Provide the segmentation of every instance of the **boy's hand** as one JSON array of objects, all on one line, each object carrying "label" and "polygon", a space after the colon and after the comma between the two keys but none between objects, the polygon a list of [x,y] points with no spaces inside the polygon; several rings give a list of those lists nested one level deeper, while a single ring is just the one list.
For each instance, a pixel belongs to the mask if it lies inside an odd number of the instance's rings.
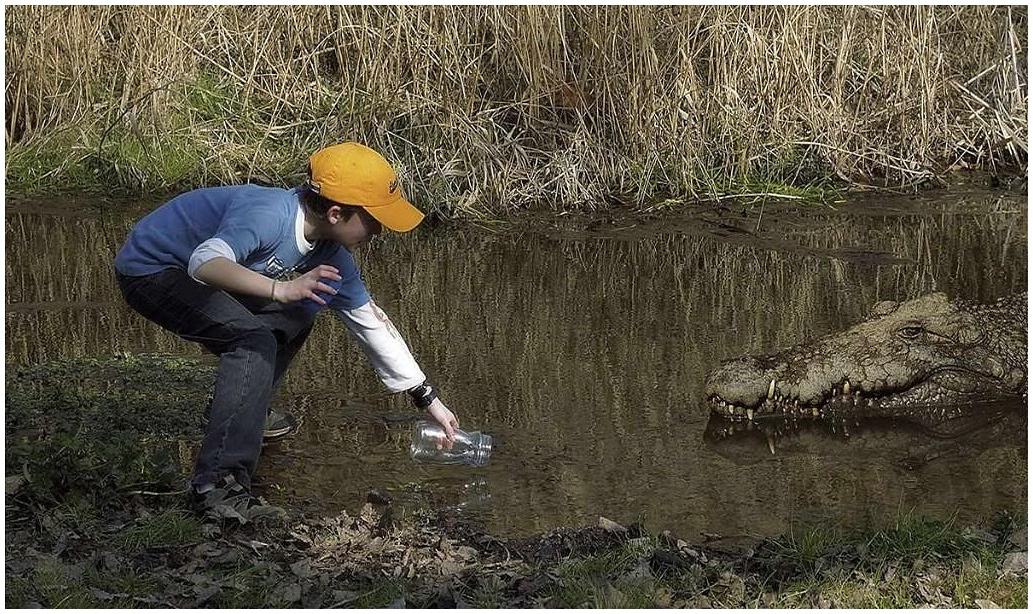
[{"label": "boy's hand", "polygon": [[459,425],[458,421],[454,414],[442,403],[440,399],[434,399],[430,406],[427,407],[427,411],[442,428],[445,432],[447,439],[446,447],[450,447],[455,438],[455,432]]},{"label": "boy's hand", "polygon": [[283,282],[276,282],[273,293],[273,297],[277,302],[286,303],[294,302],[308,298],[321,305],[326,305],[326,301],[316,294],[317,291],[333,295],[337,293],[335,289],[322,282],[323,278],[338,281],[342,279],[335,267],[328,265],[319,265],[310,271],[291,281]]}]

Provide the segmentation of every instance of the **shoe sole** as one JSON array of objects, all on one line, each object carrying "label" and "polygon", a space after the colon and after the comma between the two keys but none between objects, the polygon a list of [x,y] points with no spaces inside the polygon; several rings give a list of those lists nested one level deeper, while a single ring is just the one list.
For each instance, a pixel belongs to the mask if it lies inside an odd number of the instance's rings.
[{"label": "shoe sole", "polygon": [[263,431],[263,442],[268,442],[278,440],[295,433],[301,425],[301,419],[297,419],[288,425],[277,429],[271,429]]}]

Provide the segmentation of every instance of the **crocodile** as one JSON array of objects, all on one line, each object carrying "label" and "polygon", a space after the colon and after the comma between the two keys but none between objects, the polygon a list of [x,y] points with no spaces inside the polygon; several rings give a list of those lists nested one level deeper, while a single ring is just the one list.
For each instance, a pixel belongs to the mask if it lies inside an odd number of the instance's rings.
[{"label": "crocodile", "polygon": [[844,330],[765,355],[748,355],[727,360],[707,376],[704,392],[709,410],[730,420],[754,422],[769,417],[787,417],[792,420],[838,416],[899,416],[920,421],[923,415],[941,420],[951,409],[1025,398],[1027,387],[1027,296],[1025,292],[984,303],[950,299],[939,291],[904,302],[884,301],[875,304],[866,320]]}]

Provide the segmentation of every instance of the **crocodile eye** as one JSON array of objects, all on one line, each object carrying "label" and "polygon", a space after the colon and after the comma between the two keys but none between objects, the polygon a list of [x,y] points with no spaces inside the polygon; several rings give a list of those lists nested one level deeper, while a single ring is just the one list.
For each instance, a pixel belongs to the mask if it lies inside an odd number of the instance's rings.
[{"label": "crocodile eye", "polygon": [[912,325],[910,326],[905,326],[897,330],[899,337],[908,340],[913,340],[919,338],[926,331],[920,326]]}]

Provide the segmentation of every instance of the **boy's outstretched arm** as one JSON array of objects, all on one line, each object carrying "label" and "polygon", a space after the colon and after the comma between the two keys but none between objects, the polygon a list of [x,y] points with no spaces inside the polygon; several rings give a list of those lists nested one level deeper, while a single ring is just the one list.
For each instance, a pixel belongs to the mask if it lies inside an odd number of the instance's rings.
[{"label": "boy's outstretched arm", "polygon": [[426,377],[415,360],[406,344],[388,317],[373,301],[369,300],[362,306],[352,309],[334,309],[358,342],[383,383],[392,392],[407,391],[416,406],[427,411],[442,427],[450,441],[454,439],[455,431],[459,425],[456,417],[437,396],[436,389],[426,381]]}]

